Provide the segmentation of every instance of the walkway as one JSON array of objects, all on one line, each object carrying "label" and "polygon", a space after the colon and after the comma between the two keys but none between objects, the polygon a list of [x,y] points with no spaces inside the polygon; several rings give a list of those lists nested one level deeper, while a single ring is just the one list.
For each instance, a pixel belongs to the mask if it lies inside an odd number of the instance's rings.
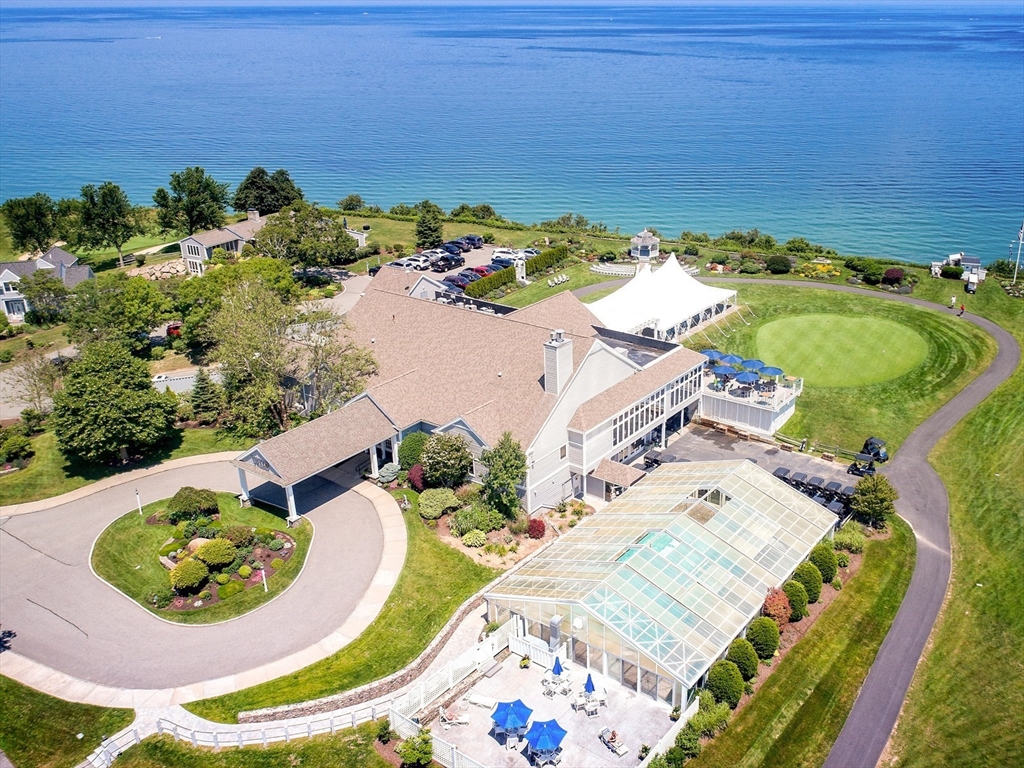
[{"label": "walkway", "polygon": [[112,520],[134,508],[136,488],[146,501],[168,497],[184,484],[237,492],[237,471],[225,460],[174,468],[109,487],[82,489],[46,510],[0,519],[0,605],[4,627],[18,632],[12,651],[0,655],[0,672],[43,691],[71,701],[123,707],[159,707],[235,691],[290,673],[332,654],[355,638],[378,614],[396,582],[405,558],[406,536],[401,511],[387,492],[339,472],[299,502],[314,527],[315,537],[302,572],[289,589],[253,613],[216,625],[188,626],[162,621],[92,574],[88,561],[93,541]]},{"label": "walkway", "polygon": [[[951,562],[948,496],[941,479],[926,459],[937,442],[1013,373],[1020,361],[1020,349],[1015,339],[997,324],[968,313],[963,318],[990,334],[998,344],[997,356],[985,371],[922,424],[902,444],[891,464],[883,470],[901,495],[896,510],[913,527],[918,544],[914,575],[899,611],[877,655],[844,726],[825,763],[825,768],[874,768],[892,732],[917,665],[943,603],[949,579]],[[851,286],[752,278],[730,278],[719,282],[808,287],[902,302],[934,310],[942,309],[939,305],[904,295],[875,292]],[[579,297],[628,281],[602,282],[573,291]]]}]

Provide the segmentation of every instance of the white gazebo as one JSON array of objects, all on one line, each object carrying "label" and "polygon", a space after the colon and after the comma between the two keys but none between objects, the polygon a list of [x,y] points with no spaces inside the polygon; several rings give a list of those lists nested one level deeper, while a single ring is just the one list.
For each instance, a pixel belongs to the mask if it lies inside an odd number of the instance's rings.
[{"label": "white gazebo", "polygon": [[673,255],[669,257],[661,268],[654,272],[649,265],[642,265],[634,278],[615,292],[589,305],[589,308],[608,329],[635,334],[653,335],[661,340],[670,340],[725,312],[736,304],[736,291],[705,285],[686,273]]},{"label": "white gazebo", "polygon": [[647,262],[658,259],[660,239],[646,228],[631,239],[631,243],[630,256],[642,262]]}]

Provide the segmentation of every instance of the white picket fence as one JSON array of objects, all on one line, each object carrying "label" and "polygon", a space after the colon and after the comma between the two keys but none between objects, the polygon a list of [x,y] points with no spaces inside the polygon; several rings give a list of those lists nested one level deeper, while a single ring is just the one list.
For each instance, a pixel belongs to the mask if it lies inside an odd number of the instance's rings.
[{"label": "white picket fence", "polygon": [[128,748],[140,742],[140,736],[137,729],[133,729],[117,736],[104,740],[101,744],[86,760],[79,764],[77,768],[109,768],[117,757]]},{"label": "white picket fence", "polygon": [[553,650],[549,650],[547,643],[530,635],[526,635],[521,637],[509,636],[509,649],[511,653],[521,656],[528,656],[532,662],[545,669],[549,669],[553,667],[556,657],[560,658],[563,662],[568,661],[568,646],[564,645]]},{"label": "white picket fence", "polygon": [[[432,731],[432,749],[434,761],[448,768],[488,768],[462,752],[454,745],[445,741]],[[406,739],[418,735],[421,725],[397,711],[393,710],[389,714],[390,723],[393,730]]]}]

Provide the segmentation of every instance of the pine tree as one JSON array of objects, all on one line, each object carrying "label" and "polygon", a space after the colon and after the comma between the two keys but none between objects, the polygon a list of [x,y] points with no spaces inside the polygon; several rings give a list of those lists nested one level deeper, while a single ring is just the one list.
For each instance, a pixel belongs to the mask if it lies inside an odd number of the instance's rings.
[{"label": "pine tree", "polygon": [[882,475],[877,474],[862,478],[858,483],[851,501],[851,508],[855,515],[874,527],[884,527],[886,517],[895,513],[894,501],[898,499],[898,494],[886,477]]},{"label": "pine tree", "polygon": [[210,377],[204,368],[200,368],[197,373],[191,395],[191,401],[196,420],[203,424],[210,424],[218,421],[223,409],[223,394],[221,389]]},{"label": "pine tree", "polygon": [[443,233],[441,217],[435,209],[427,206],[417,220],[416,227],[416,243],[418,247],[427,248],[435,248],[443,244]]}]

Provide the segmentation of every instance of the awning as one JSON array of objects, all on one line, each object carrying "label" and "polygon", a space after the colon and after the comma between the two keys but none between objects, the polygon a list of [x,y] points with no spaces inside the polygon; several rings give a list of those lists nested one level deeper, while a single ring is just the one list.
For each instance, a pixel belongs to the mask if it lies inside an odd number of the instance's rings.
[{"label": "awning", "polygon": [[589,474],[598,479],[626,488],[630,487],[645,476],[646,472],[621,463],[615,462],[604,458],[593,471]]}]

